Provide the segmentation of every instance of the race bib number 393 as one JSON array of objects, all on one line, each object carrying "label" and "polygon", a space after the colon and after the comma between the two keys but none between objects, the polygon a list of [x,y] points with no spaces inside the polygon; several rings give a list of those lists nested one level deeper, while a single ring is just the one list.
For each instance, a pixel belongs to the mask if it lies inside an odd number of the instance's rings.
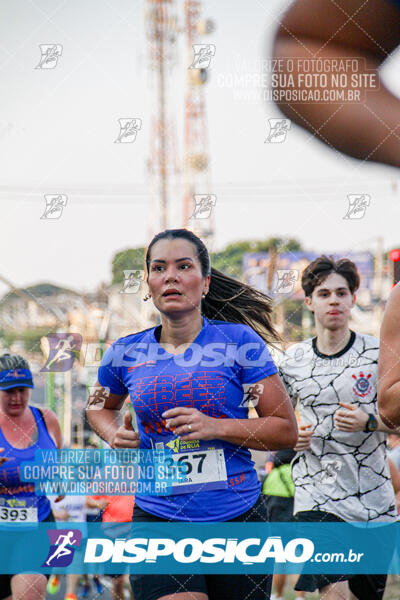
[{"label": "race bib number 393", "polygon": [[22,522],[27,523],[38,522],[38,512],[36,507],[28,507],[20,508],[0,506],[0,523],[15,523]]}]

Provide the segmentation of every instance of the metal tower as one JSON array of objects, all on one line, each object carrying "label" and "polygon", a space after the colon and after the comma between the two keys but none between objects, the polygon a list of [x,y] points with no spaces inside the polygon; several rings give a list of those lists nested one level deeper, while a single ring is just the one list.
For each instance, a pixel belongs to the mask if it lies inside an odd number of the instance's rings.
[{"label": "metal tower", "polygon": [[147,36],[149,47],[149,66],[156,89],[156,96],[155,111],[152,118],[151,129],[150,154],[148,161],[148,171],[150,175],[152,186],[152,195],[149,213],[151,221],[149,225],[149,236],[169,226],[169,179],[179,170],[176,152],[176,145],[175,124],[169,113],[168,90],[169,76],[176,61],[177,17],[175,7],[175,0],[146,0],[145,8]]},{"label": "metal tower", "polygon": [[212,209],[210,215],[204,219],[204,211],[196,210],[195,195],[204,196],[207,203],[207,196],[212,193],[211,184],[209,151],[204,86],[208,78],[207,61],[203,62],[195,59],[196,52],[192,45],[201,43],[201,35],[212,32],[214,28],[212,21],[201,19],[201,0],[185,0],[184,4],[185,20],[185,31],[187,38],[188,68],[187,72],[185,104],[184,143],[184,190],[183,213],[183,226],[193,230],[210,247],[212,243],[214,228],[214,212]]}]

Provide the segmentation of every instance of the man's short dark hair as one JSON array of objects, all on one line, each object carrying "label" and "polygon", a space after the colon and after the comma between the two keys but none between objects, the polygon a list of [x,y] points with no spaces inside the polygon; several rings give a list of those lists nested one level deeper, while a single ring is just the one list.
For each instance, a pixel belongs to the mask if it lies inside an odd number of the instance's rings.
[{"label": "man's short dark hair", "polygon": [[333,273],[337,273],[346,279],[349,289],[352,294],[357,290],[360,284],[360,278],[355,264],[350,259],[344,258],[335,261],[332,256],[321,255],[309,264],[304,271],[302,275],[302,279],[301,283],[306,297],[310,297],[317,286],[321,285],[328,276]]}]

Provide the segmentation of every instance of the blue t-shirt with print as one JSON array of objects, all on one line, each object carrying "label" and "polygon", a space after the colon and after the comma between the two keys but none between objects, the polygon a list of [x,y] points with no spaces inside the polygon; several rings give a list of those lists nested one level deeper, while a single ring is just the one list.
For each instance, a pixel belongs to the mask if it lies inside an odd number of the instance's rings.
[{"label": "blue t-shirt with print", "polygon": [[[195,485],[197,480],[180,487],[180,492],[165,496],[136,495],[136,502],[139,507],[148,512],[167,519],[187,521],[224,521],[235,517],[249,510],[255,503],[260,492],[260,485],[250,452],[245,446],[240,446],[220,440],[198,441],[189,444],[167,429],[162,414],[166,410],[180,406],[195,408],[213,418],[246,419],[248,415],[248,404],[245,400],[246,384],[252,384],[278,372],[264,341],[250,326],[216,320],[209,320],[203,317],[203,327],[196,339],[181,355],[170,354],[159,345],[157,338],[160,331],[160,326],[121,338],[110,346],[103,357],[98,374],[99,383],[113,394],[129,395],[136,414],[140,438],[140,448],[147,449],[173,448],[174,452],[185,453],[218,452],[225,465],[218,477],[211,472],[209,482]],[[200,459],[193,465],[199,467]]]}]

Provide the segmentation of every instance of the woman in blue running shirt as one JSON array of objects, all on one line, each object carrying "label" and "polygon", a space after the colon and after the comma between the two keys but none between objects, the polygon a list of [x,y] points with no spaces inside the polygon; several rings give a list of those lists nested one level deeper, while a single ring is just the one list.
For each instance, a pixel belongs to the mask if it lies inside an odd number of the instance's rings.
[{"label": "woman in blue running shirt", "polygon": [[[107,350],[99,368],[98,383],[103,389],[104,405],[101,410],[87,411],[93,429],[114,448],[170,448],[185,457],[188,477],[173,486],[171,495],[155,496],[137,494],[133,520],[150,522],[181,521],[262,521],[267,519],[258,479],[249,449],[270,450],[293,447],[297,440],[297,426],[292,407],[266,344],[280,339],[271,322],[271,302],[267,296],[211,268],[209,254],[203,242],[188,229],[165,230],[152,240],[146,254],[147,282],[150,296],[161,317],[161,325],[120,339]],[[135,600],[221,600],[266,600],[270,595],[271,577],[266,575],[140,575],[131,577]],[[136,413],[139,432],[132,431],[130,413],[125,414],[122,426],[119,412],[128,394]],[[258,419],[248,419],[249,395],[255,396]]]},{"label": "woman in blue running shirt", "polygon": [[[20,464],[26,461],[34,461],[37,449],[50,449],[61,448],[62,443],[60,426],[56,417],[49,409],[39,409],[29,405],[31,390],[34,386],[32,375],[26,360],[19,355],[3,354],[0,358],[0,523],[54,522],[49,499],[35,494],[34,485],[20,480]],[[45,600],[47,576],[39,574],[22,574],[10,575],[0,574],[0,599],[21,598],[25,600]],[[21,570],[23,570],[23,555],[21,555]],[[18,499],[18,509],[14,504]],[[56,501],[63,497],[59,496]]]}]

